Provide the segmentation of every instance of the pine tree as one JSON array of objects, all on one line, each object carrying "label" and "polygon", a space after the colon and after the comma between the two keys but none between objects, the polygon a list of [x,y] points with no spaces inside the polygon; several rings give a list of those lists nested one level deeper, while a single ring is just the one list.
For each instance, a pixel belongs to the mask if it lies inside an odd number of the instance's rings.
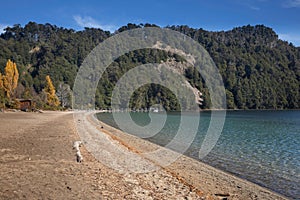
[{"label": "pine tree", "polygon": [[53,84],[49,75],[47,75],[46,78],[46,85],[44,89],[45,94],[46,92],[47,100],[47,105],[48,105],[52,108],[56,108],[58,107],[60,103],[58,97],[56,95],[55,88]]},{"label": "pine tree", "polygon": [[5,75],[3,77],[3,87],[7,97],[10,101],[13,96],[16,88],[18,84],[19,75],[18,70],[15,63],[10,60],[8,60],[6,64],[6,66],[4,70],[5,71]]}]

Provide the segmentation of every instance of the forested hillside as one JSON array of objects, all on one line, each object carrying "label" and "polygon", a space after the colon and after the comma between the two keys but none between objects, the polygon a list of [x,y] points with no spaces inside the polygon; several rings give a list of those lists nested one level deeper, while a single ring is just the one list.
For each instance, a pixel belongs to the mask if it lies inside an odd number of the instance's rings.
[{"label": "forested hillside", "polygon": [[[227,107],[233,109],[300,109],[300,48],[279,39],[275,32],[271,29],[262,25],[252,26],[248,25],[224,32],[211,32],[200,29],[194,29],[187,26],[174,26],[166,27],[185,34],[197,41],[209,52],[219,69],[224,80],[227,97]],[[100,29],[90,28],[80,31],[58,27],[50,24],[39,24],[31,22],[23,27],[17,25],[7,28],[5,33],[0,35],[0,72],[3,72],[7,60],[11,59],[17,64],[20,76],[16,97],[21,98],[32,98],[37,102],[43,100],[41,92],[45,85],[45,76],[50,76],[56,88],[63,84],[72,87],[77,71],[84,59],[95,46],[114,34]],[[110,96],[115,83],[126,71],[140,64],[172,60],[185,66],[185,59],[173,53],[161,50],[145,49],[122,56],[111,65],[100,81],[96,95],[96,107],[101,108],[110,108]],[[142,88],[133,95],[131,106],[135,108],[148,108],[153,104],[162,103],[167,110],[178,110],[179,106],[168,89],[152,84]],[[192,67],[186,67],[183,73],[192,86],[202,91],[204,100],[202,108],[210,108],[209,94],[200,75],[194,71]],[[116,33],[135,28],[147,26],[156,26],[148,24],[142,25],[129,24],[120,28]]]}]

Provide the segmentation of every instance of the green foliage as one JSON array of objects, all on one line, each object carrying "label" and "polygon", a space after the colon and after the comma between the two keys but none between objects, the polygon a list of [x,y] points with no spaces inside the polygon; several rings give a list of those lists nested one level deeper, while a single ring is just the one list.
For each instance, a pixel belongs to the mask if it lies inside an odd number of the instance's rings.
[{"label": "green foliage", "polygon": [[[228,108],[235,109],[300,109],[300,48],[279,39],[275,32],[271,29],[262,25],[252,26],[248,25],[224,32],[211,32],[200,29],[194,29],[187,26],[172,26],[167,28],[181,32],[199,42],[209,53],[215,62],[222,76],[226,90]],[[45,86],[45,76],[49,74],[56,89],[62,83],[68,85],[72,88],[77,72],[84,59],[94,47],[107,38],[113,35],[109,32],[93,28],[87,28],[82,31],[76,31],[59,27],[49,24],[38,24],[30,21],[24,28],[19,25],[7,28],[5,33],[0,35],[0,71],[3,75],[6,62],[9,58],[18,64],[19,76],[19,82],[22,86],[18,97],[33,97],[42,107],[44,98],[42,90]],[[172,59],[184,65],[185,59],[181,56],[160,50],[144,49],[128,53],[114,61],[100,79],[96,93],[96,108],[109,108],[111,104],[110,99],[114,86],[121,76],[134,67],[143,64],[165,62]],[[171,91],[163,87],[153,84],[140,87],[132,96],[130,106],[137,109],[142,108],[149,108],[152,104],[162,103],[165,109],[172,110],[181,108]],[[198,88],[203,94],[204,101],[201,108],[210,108],[211,104],[208,90],[200,74],[192,68],[186,68],[184,74],[192,86]],[[149,27],[158,27],[152,24],[129,24],[120,28],[116,33],[136,28]]]},{"label": "green foliage", "polygon": [[[279,39],[275,32],[271,29],[262,25],[252,26],[248,25],[243,27],[236,28],[230,31],[224,32],[208,32],[201,29],[193,29],[186,26],[174,26],[169,28],[185,33],[203,45],[212,57],[216,64],[223,78],[227,96],[227,104],[228,108],[237,109],[300,109],[300,103],[300,49]],[[192,70],[187,70],[186,75],[192,84],[200,78],[190,71]],[[206,96],[205,87],[196,85]],[[207,109],[207,104],[203,106]]]},{"label": "green foliage", "polygon": [[[115,62],[110,65],[104,73],[98,84],[98,89],[96,95],[96,106],[99,108],[109,108],[113,89],[118,80],[128,71],[133,68],[140,65],[150,63],[158,63],[165,62],[170,58],[174,57],[174,54],[165,51],[154,49],[143,49],[141,50],[133,51],[118,58]],[[143,86],[134,92],[132,96],[131,100],[129,104],[130,108],[135,109],[149,109],[152,105],[161,103],[165,108],[167,110],[178,110],[179,108],[178,103],[175,98],[171,91],[164,87],[154,84],[148,84]],[[139,73],[135,75],[141,79],[143,79],[148,75]],[[121,98],[119,101],[121,107],[126,107],[125,103]],[[134,84],[128,81],[126,87],[126,88],[130,88]],[[133,81],[138,81],[136,80],[130,80]]]}]

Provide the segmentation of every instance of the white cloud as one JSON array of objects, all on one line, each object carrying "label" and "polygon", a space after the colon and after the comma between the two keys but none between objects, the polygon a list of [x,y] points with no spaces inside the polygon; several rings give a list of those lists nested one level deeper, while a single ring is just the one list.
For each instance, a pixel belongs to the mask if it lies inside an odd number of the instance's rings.
[{"label": "white cloud", "polygon": [[3,30],[9,26],[10,25],[4,24],[0,24],[0,34],[4,33],[5,31]]},{"label": "white cloud", "polygon": [[288,0],[284,2],[283,6],[286,8],[298,8],[296,7],[300,8],[300,0]]},{"label": "white cloud", "polygon": [[251,9],[257,11],[261,10],[260,9],[260,7],[253,6],[249,6],[250,8]]},{"label": "white cloud", "polygon": [[279,39],[293,43],[294,45],[300,47],[300,35],[290,34],[278,34],[279,38]]},{"label": "white cloud", "polygon": [[89,16],[83,17],[76,15],[77,16],[73,16],[73,18],[79,26],[83,28],[86,27],[94,28],[98,28],[112,32],[114,32],[116,30],[116,26],[112,25],[105,25],[101,24],[96,20]]},{"label": "white cloud", "polygon": [[256,11],[260,11],[261,9],[261,3],[263,3],[267,0],[255,0],[257,1],[249,0],[245,0],[243,1],[237,1],[238,3],[239,4],[248,8],[249,9]]}]

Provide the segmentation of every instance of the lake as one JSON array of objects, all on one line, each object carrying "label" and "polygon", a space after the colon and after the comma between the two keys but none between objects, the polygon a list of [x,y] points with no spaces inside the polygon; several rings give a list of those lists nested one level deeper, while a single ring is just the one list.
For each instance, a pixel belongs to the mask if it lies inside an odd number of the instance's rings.
[{"label": "lake", "polygon": [[[217,143],[209,154],[200,160],[210,165],[270,189],[292,199],[296,199],[300,197],[300,111],[227,111],[224,127]],[[184,154],[188,156],[199,160],[199,150],[207,132],[211,118],[211,112],[206,111],[198,113],[182,113],[183,117],[187,119],[191,123],[200,123],[195,137],[188,149]],[[176,135],[181,119],[181,112],[171,112],[167,114],[166,121],[162,129],[156,134],[150,137],[144,139],[162,146],[166,146]],[[135,123],[141,126],[146,126],[151,120],[148,113],[135,112],[129,114]],[[100,120],[114,127],[119,128],[114,121],[112,113],[101,113],[97,115]],[[163,119],[164,114],[156,113],[152,115],[159,119]],[[127,127],[125,132],[130,133],[130,127]],[[185,134],[190,134],[187,126]],[[118,113],[122,118],[123,113]],[[200,121],[195,119],[200,116]]]}]

